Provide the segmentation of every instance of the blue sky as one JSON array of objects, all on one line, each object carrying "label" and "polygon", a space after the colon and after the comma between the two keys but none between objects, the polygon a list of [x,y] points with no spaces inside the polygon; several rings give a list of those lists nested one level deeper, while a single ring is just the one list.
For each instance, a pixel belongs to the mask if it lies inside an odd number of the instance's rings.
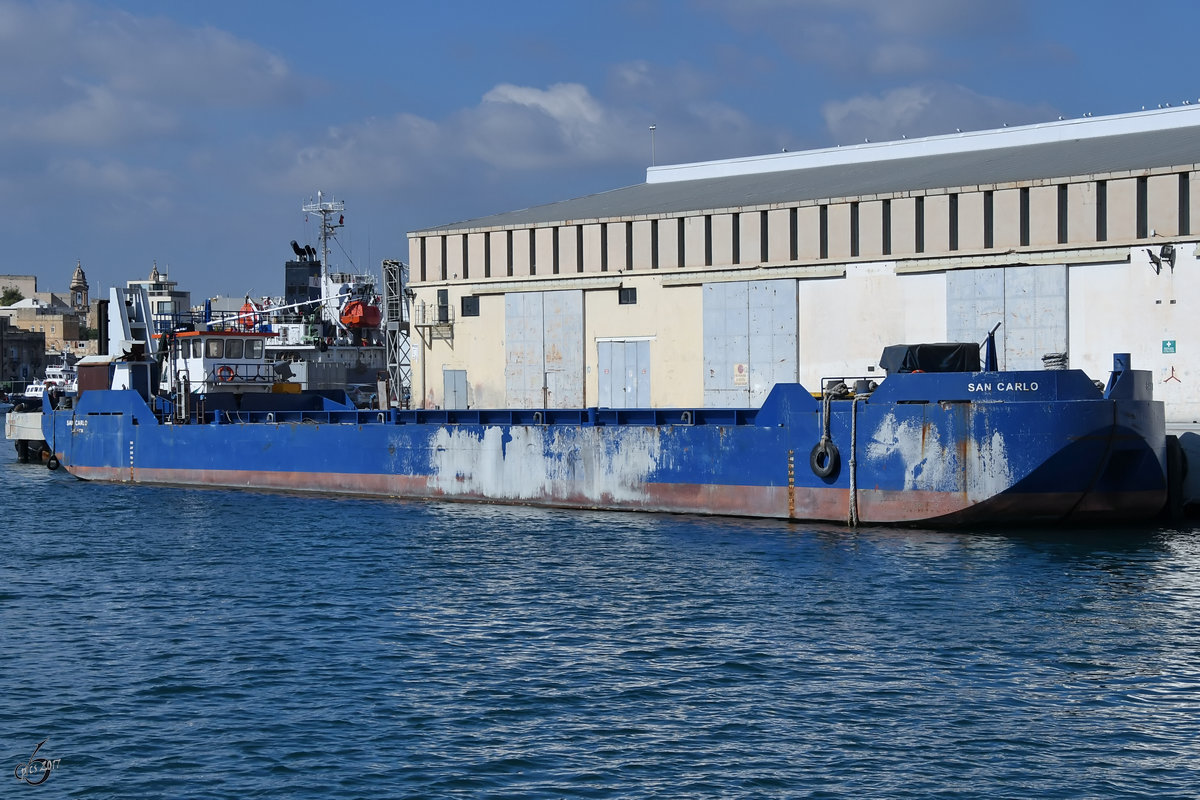
[{"label": "blue sky", "polygon": [[37,275],[42,290],[64,290],[77,260],[81,260],[95,295],[108,286],[147,276],[154,261],[195,296],[281,294],[290,239],[313,242],[316,228],[299,207],[319,190],[347,202],[346,226],[334,264],[376,271],[382,258],[407,259],[407,231],[641,183],[652,154],[659,165],[1039,122],[1089,113],[1099,116],[1200,99],[1199,2],[1091,0],[651,0],[459,2],[261,0],[0,2],[0,193],[7,199],[0,273]]}]

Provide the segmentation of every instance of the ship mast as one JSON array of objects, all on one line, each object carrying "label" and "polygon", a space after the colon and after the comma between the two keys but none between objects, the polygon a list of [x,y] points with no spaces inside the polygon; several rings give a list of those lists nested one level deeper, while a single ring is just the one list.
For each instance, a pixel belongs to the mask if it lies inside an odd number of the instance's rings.
[{"label": "ship mast", "polygon": [[[322,192],[318,190],[316,203],[310,201],[302,206],[303,212],[321,215],[320,237],[321,255],[321,304],[323,318],[340,325],[340,319],[330,294],[328,243],[330,238],[336,236],[337,229],[344,226],[344,201],[334,200],[324,200]],[[336,214],[337,221],[332,220]]]}]

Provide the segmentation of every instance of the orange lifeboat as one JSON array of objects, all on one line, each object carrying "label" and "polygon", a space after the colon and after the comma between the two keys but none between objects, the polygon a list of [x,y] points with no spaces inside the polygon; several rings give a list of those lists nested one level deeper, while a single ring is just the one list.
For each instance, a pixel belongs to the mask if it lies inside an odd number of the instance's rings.
[{"label": "orange lifeboat", "polygon": [[351,300],[341,309],[340,319],[343,324],[351,328],[370,328],[377,327],[381,321],[381,312],[378,307],[360,300]]},{"label": "orange lifeboat", "polygon": [[257,307],[251,302],[247,300],[240,309],[238,320],[241,326],[246,329],[253,329],[258,323]]}]

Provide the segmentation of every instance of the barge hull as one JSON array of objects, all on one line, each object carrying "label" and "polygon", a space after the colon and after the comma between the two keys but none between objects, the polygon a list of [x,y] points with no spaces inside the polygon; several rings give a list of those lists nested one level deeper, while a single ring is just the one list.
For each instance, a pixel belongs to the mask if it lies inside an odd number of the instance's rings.
[{"label": "barge hull", "polygon": [[[603,509],[692,513],[856,523],[946,525],[1134,519],[1154,516],[1166,502],[1165,427],[1161,403],[1150,399],[1149,375],[1129,370],[1103,395],[1081,372],[1025,373],[919,374],[891,376],[871,397],[822,403],[797,384],[778,385],[760,409],[363,411],[333,404],[301,408],[297,399],[270,411],[245,407],[177,420],[132,390],[89,390],[72,409],[46,410],[43,432],[58,461],[79,478],[123,482],[314,492]],[[825,470],[810,457],[822,440],[838,452],[833,469]],[[997,396],[991,386],[1017,387]]]}]

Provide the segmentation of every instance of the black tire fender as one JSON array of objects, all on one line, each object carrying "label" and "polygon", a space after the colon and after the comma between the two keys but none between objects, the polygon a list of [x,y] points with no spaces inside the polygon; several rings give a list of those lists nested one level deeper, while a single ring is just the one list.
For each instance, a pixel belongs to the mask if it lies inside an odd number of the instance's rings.
[{"label": "black tire fender", "polygon": [[812,448],[810,455],[810,468],[815,475],[821,478],[828,478],[833,476],[837,473],[840,463],[840,455],[837,447],[831,440],[823,439]]}]

